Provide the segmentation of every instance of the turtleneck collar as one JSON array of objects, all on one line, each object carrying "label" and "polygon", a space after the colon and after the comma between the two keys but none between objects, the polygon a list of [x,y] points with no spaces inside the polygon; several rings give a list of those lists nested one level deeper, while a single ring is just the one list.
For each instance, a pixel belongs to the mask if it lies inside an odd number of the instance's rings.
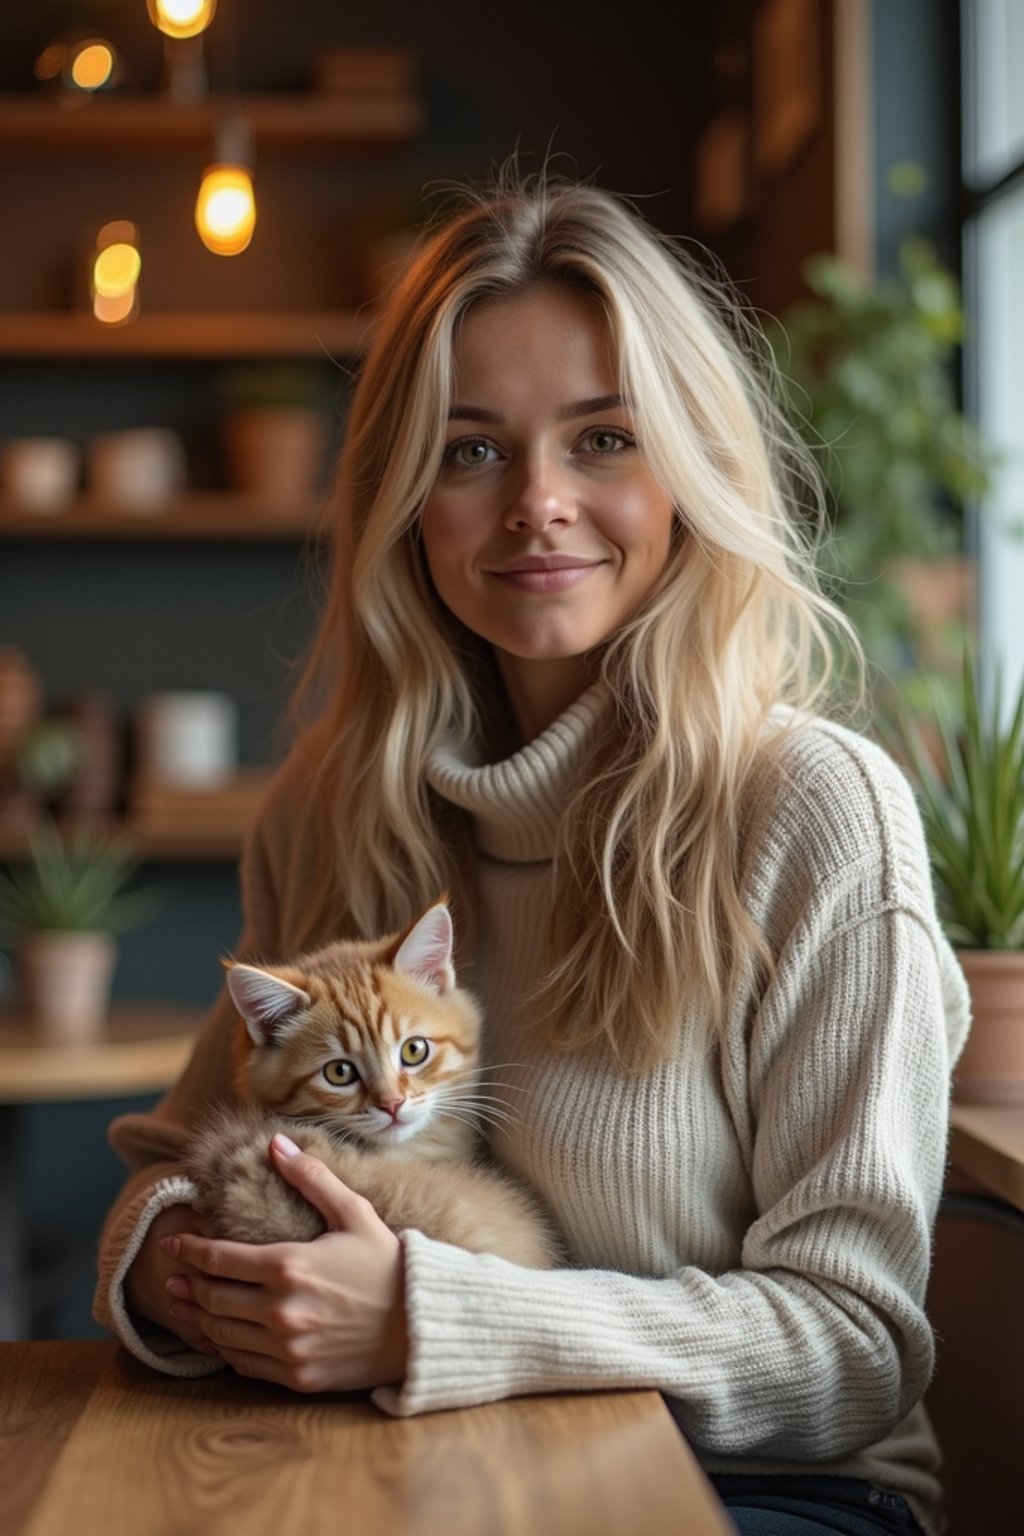
[{"label": "turtleneck collar", "polygon": [[476,744],[460,750],[442,742],[427,765],[427,781],[442,798],[468,812],[473,822],[476,846],[484,854],[510,863],[548,862],[553,856],[558,825],[584,755],[592,743],[605,707],[605,689],[598,683],[584,693],[542,733],[507,759],[492,763],[482,762]]}]

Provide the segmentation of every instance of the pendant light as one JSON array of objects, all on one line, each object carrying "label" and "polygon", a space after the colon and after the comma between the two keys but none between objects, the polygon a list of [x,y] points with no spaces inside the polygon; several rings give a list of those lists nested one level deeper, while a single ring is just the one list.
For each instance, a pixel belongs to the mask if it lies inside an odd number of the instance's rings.
[{"label": "pendant light", "polygon": [[147,8],[152,23],[168,37],[175,39],[186,39],[196,37],[208,27],[216,11],[217,0],[147,0]]},{"label": "pendant light", "polygon": [[204,172],[195,207],[196,228],[205,246],[214,254],[232,256],[242,253],[250,243],[256,223],[256,211],[252,175],[252,151],[248,130],[241,117],[224,121],[218,130],[215,149],[216,159]]}]

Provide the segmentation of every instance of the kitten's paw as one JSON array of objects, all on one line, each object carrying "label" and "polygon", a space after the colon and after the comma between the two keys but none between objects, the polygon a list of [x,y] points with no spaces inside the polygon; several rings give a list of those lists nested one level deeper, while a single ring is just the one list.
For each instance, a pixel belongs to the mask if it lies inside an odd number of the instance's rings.
[{"label": "kitten's paw", "polygon": [[280,1177],[269,1162],[268,1144],[276,1131],[284,1131],[301,1144],[312,1139],[292,1123],[253,1107],[215,1109],[198,1129],[186,1149],[185,1169],[197,1188],[196,1208],[211,1236],[253,1243],[308,1241],[326,1230],[321,1215]]}]

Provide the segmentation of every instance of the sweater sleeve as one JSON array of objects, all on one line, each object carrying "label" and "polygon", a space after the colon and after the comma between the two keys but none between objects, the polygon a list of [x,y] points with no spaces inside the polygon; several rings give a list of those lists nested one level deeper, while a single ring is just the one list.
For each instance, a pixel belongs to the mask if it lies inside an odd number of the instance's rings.
[{"label": "sweater sleeve", "polygon": [[411,1232],[404,1237],[411,1355],[405,1384],[376,1392],[377,1405],[397,1416],[541,1391],[652,1387],[667,1393],[691,1441],[711,1453],[819,1461],[841,1457],[881,1439],[921,1397],[931,1372],[934,1344],[922,1306],[930,1259],[930,1235],[944,1171],[951,1061],[967,1028],[963,982],[926,899],[916,905],[894,897],[852,902],[849,880],[844,889],[819,891],[792,932],[752,1023],[725,1049],[744,1059],[722,1067],[744,1085],[752,1132],[748,1154],[751,1213],[736,1266],[718,1274],[688,1265],[656,1278],[598,1269],[526,1272],[496,1257],[468,1254]]},{"label": "sweater sleeve", "polygon": [[[99,1242],[97,1287],[92,1308],[95,1319],[116,1334],[131,1352],[156,1369],[183,1376],[202,1375],[222,1368],[222,1362],[190,1350],[179,1338],[129,1311],[123,1282],[154,1218],[168,1206],[190,1203],[195,1191],[179,1169],[180,1157],[192,1126],[211,1103],[231,1096],[230,1036],[236,1016],[226,987],[204,1022],[183,1075],[151,1112],[126,1114],[113,1122],[107,1135],[130,1171],[130,1176],[107,1217]],[[258,820],[248,838],[240,869],[245,928],[236,953],[247,956],[276,951],[279,904],[263,818]]]},{"label": "sweater sleeve", "polygon": [[922,1306],[930,1249],[930,1230],[943,1173],[949,1063],[938,968],[932,939],[914,915],[883,914],[831,939],[804,970],[796,1017],[790,1016],[783,1040],[768,1048],[755,1090],[759,1123],[752,1174],[758,1212],[745,1235],[740,1267],[714,1276],[692,1266],[660,1279],[599,1270],[526,1271],[496,1257],[470,1254],[411,1232],[404,1237],[411,1357],[404,1387],[379,1389],[374,1401],[396,1415],[467,1405],[524,1393],[650,1386],[674,1397],[682,1426],[695,1443],[713,1452],[818,1459],[843,1455],[882,1437],[921,1396],[932,1368],[932,1340]]}]

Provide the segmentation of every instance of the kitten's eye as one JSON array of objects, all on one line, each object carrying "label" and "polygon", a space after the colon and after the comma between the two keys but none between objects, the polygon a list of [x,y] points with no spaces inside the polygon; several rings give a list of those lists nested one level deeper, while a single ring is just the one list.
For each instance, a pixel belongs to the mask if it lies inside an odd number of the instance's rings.
[{"label": "kitten's eye", "polygon": [[403,1042],[400,1052],[400,1058],[403,1065],[410,1066],[419,1066],[428,1058],[430,1048],[428,1041],[420,1037],[413,1037]]},{"label": "kitten's eye", "polygon": [[350,1086],[358,1080],[358,1073],[353,1063],[347,1060],[335,1060],[327,1063],[323,1068],[323,1075],[328,1082],[336,1086]]}]

